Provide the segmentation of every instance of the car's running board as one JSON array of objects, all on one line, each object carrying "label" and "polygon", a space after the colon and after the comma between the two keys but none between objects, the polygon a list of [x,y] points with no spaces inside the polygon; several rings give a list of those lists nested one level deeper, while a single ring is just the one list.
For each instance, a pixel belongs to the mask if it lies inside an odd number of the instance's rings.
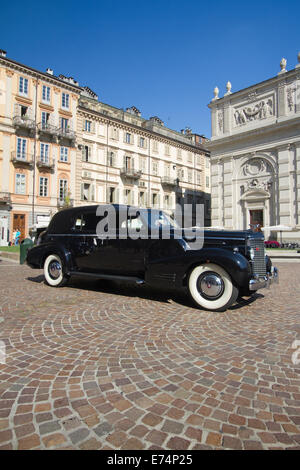
[{"label": "car's running board", "polygon": [[113,280],[118,281],[131,282],[140,285],[144,284],[146,282],[142,279],[137,277],[129,276],[114,275],[97,273],[93,273],[74,271],[72,271],[67,273],[71,276],[90,277],[100,279]]}]

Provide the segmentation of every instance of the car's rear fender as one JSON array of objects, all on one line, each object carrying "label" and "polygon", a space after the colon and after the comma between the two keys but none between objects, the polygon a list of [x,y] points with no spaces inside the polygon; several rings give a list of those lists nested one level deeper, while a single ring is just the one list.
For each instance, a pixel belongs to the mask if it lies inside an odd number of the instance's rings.
[{"label": "car's rear fender", "polygon": [[62,244],[58,243],[47,242],[34,247],[28,251],[27,256],[27,263],[32,267],[43,268],[45,260],[49,255],[54,254],[58,255],[61,259],[63,264],[63,270],[65,274],[73,269],[72,256],[71,252]]}]

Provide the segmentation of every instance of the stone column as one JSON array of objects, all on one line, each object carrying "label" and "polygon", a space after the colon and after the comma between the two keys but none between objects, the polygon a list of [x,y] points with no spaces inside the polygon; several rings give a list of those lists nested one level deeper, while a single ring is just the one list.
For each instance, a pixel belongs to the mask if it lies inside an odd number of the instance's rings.
[{"label": "stone column", "polygon": [[223,215],[225,227],[232,229],[233,227],[233,195],[232,193],[233,189],[232,184],[233,168],[232,155],[223,160],[223,209],[224,213]]},{"label": "stone column", "polygon": [[295,206],[296,218],[296,225],[300,230],[300,141],[295,144],[295,180],[296,178],[295,185]]},{"label": "stone column", "polygon": [[211,110],[211,127],[212,137],[215,137],[217,134],[217,109],[215,105]]},{"label": "stone column", "polygon": [[224,107],[224,134],[230,133],[231,131],[231,121],[230,114],[231,108],[230,110],[230,105],[231,104],[227,103],[226,104]]},{"label": "stone column", "polygon": [[287,115],[286,95],[286,85],[285,80],[281,80],[278,84],[278,117],[282,117]]},{"label": "stone column", "polygon": [[291,211],[290,188],[290,176],[289,172],[290,166],[290,145],[285,145],[278,147],[278,185],[279,199],[278,197],[279,205],[279,224],[291,225]]}]

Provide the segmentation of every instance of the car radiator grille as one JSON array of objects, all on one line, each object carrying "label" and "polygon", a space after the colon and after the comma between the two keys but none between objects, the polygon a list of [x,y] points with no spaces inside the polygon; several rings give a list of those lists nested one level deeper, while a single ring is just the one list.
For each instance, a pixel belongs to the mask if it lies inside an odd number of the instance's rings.
[{"label": "car radiator grille", "polygon": [[250,239],[250,245],[254,250],[254,259],[252,263],[253,274],[261,276],[265,276],[266,274],[265,250],[264,243],[264,239]]}]

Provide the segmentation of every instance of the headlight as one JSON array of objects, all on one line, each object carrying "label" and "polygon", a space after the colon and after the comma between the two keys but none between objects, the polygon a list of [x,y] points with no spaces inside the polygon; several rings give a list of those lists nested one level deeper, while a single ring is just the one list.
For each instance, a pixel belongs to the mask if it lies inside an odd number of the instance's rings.
[{"label": "headlight", "polygon": [[255,255],[255,251],[253,247],[252,246],[249,250],[249,254],[252,261],[253,260]]}]

